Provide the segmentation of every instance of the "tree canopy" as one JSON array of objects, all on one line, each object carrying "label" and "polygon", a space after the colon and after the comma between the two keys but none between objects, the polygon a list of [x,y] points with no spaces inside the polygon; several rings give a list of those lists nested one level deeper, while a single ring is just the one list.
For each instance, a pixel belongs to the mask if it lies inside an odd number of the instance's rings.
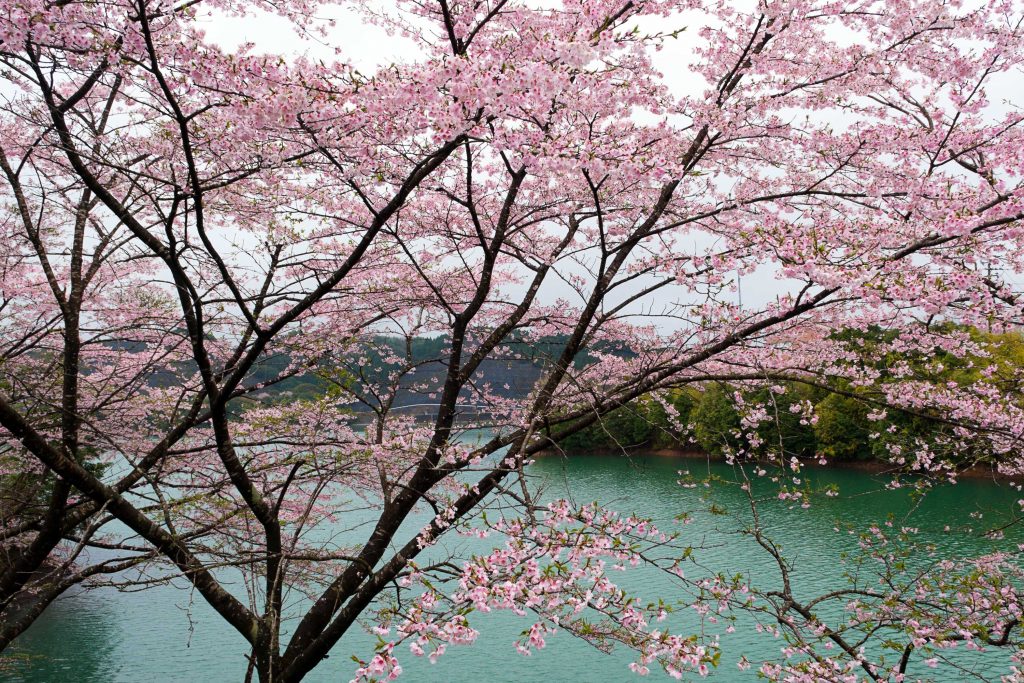
[{"label": "tree canopy", "polygon": [[[475,640],[474,610],[509,609],[534,615],[518,646],[529,652],[555,629],[636,650],[635,670],[700,675],[719,662],[715,614],[743,608],[766,615],[790,646],[759,670],[771,680],[903,679],[910,660],[955,642],[1004,647],[1020,658],[1020,570],[1015,547],[983,558],[944,557],[927,576],[909,575],[893,549],[910,531],[863,530],[875,581],[803,603],[791,587],[789,563],[760,521],[753,492],[748,533],[775,563],[782,588],[755,587],[733,577],[691,578],[681,567],[693,559],[684,534],[601,506],[536,502],[528,470],[533,456],[632,406],[673,414],[672,391],[695,401],[699,440],[730,449],[773,449],[777,433],[813,420],[814,405],[787,381],[831,394],[815,404],[831,416],[812,430],[826,457],[857,457],[865,418],[888,436],[872,441],[872,455],[930,480],[954,480],[963,466],[985,461],[1006,477],[1024,472],[1019,356],[992,358],[985,332],[1015,334],[1022,321],[1024,254],[1021,80],[1024,28],[1020,2],[702,2],[698,0],[408,1],[339,4],[413,45],[413,54],[368,71],[323,18],[337,5],[316,0],[16,0],[0,8],[0,474],[10,495],[1,503],[0,648],[5,648],[67,589],[153,565],[179,576],[235,631],[249,654],[249,677],[275,683],[302,680],[360,623],[375,622],[382,642],[354,667],[356,681],[397,677],[403,653],[434,655]],[[644,600],[620,589],[609,567],[638,563],[661,568],[707,625],[699,634],[662,632],[658,596]],[[328,47],[333,59],[217,39],[256,14]],[[803,501],[798,462],[778,457],[772,470],[738,465],[737,486],[763,476],[784,500]],[[455,532],[494,535],[497,548],[484,556],[426,560],[440,538]],[[485,366],[526,358],[537,369],[520,394],[488,382]],[[273,388],[313,377],[333,389],[308,400],[276,401]],[[411,386],[423,396],[424,415],[400,411],[395,398]],[[340,541],[328,529],[370,509],[373,518]],[[861,644],[881,638],[899,651],[895,660]],[[682,43],[688,51],[663,64],[657,55]],[[781,443],[782,452],[807,448],[807,435]],[[751,279],[776,292],[750,299]],[[356,419],[356,402],[372,411],[371,421]],[[385,599],[405,585],[412,599]]]}]

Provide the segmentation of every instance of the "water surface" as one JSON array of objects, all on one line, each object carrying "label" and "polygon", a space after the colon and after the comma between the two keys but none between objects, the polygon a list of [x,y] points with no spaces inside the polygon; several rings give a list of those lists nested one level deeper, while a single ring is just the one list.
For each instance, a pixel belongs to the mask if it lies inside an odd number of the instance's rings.
[{"label": "water surface", "polygon": [[[56,602],[14,646],[14,660],[0,676],[19,683],[75,683],[240,681],[246,668],[244,641],[181,583],[130,594],[107,588],[68,596]],[[1022,534],[1012,526],[1001,541],[984,538],[982,530],[999,525],[1013,511],[1020,494],[990,481],[971,480],[933,491],[916,506],[905,491],[882,491],[881,477],[853,470],[817,469],[804,472],[817,484],[835,483],[839,488],[839,497],[817,499],[809,510],[769,503],[763,513],[766,529],[793,562],[796,592],[807,596],[842,586],[838,555],[855,547],[855,538],[837,529],[837,523],[864,527],[894,514],[898,523],[910,523],[948,554],[973,555],[1016,546]],[[741,573],[760,586],[772,586],[778,577],[769,557],[747,537],[733,531],[750,523],[746,499],[736,487],[719,484],[686,488],[678,484],[680,470],[735,479],[734,471],[725,464],[652,457],[589,456],[566,459],[558,457],[542,458],[530,468],[550,498],[570,495],[579,503],[597,501],[607,507],[652,517],[668,529],[681,512],[694,512],[694,521],[684,528],[686,543],[701,547],[694,555],[705,567],[731,574]],[[551,637],[545,649],[525,658],[511,644],[531,620],[504,613],[471,616],[471,624],[482,632],[475,646],[453,648],[434,666],[402,649],[398,653],[405,672],[401,680],[415,681],[551,683],[562,681],[612,682],[642,680],[626,669],[633,656],[627,651],[605,654],[562,632]],[[783,642],[762,637],[742,625],[723,643],[726,653],[710,681],[757,681],[755,669],[743,673],[734,665],[740,651],[751,657],[777,657]],[[355,669],[350,655],[369,657],[376,637],[354,632],[338,643],[330,658],[310,675],[307,681],[348,681]],[[623,577],[623,583],[647,600],[678,598],[678,590],[657,572],[639,572]],[[994,673],[1006,664],[1000,653],[964,659],[965,666]],[[710,494],[720,514],[708,514],[702,497]],[[676,628],[686,628],[685,616],[674,617]],[[936,674],[912,668],[910,674]],[[652,679],[665,676],[652,670]]]}]

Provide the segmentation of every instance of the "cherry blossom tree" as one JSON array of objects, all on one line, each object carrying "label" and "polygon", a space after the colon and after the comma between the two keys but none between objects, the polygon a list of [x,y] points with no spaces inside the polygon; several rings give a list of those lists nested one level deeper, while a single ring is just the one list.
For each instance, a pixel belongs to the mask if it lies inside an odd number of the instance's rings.
[{"label": "cherry blossom tree", "polygon": [[[526,467],[533,457],[635,399],[714,380],[774,389],[782,379],[843,391],[870,386],[879,423],[891,409],[941,419],[949,428],[931,442],[890,450],[894,469],[947,480],[972,463],[961,443],[1008,477],[1024,470],[1024,406],[1005,372],[961,326],[1016,330],[1023,318],[1018,276],[1024,271],[1021,110],[1022,7],[1017,2],[704,2],[672,0],[409,2],[362,8],[368,20],[415,42],[419,56],[366,74],[347,62],[342,45],[335,63],[220,47],[197,17],[213,10],[219,26],[269,12],[304,35],[330,40],[319,2],[17,1],[0,10],[2,218],[0,222],[0,474],[5,480],[0,575],[0,647],[6,646],[66,589],[151,565],[181,576],[248,643],[251,679],[300,681],[365,617],[375,617],[383,644],[358,667],[357,679],[398,676],[398,644],[433,658],[476,637],[466,612],[505,608],[538,616],[519,646],[528,652],[557,629],[637,650],[636,672],[704,673],[717,662],[718,634],[661,630],[665,606],[626,594],[611,578],[611,565],[648,564],[673,577],[709,626],[733,608],[765,616],[793,645],[787,661],[756,663],[778,680],[903,679],[909,658],[958,640],[1017,648],[1020,615],[1018,549],[987,558],[942,558],[941,572],[902,578],[890,544],[909,542],[910,531],[865,530],[864,552],[883,559],[889,590],[852,587],[807,604],[790,588],[788,562],[758,523],[747,530],[777,563],[786,585],[772,594],[725,578],[686,578],[686,529],[660,529],[633,515],[536,499]],[[928,358],[937,349],[978,366],[961,381],[937,382],[909,360],[885,371],[862,361],[864,338],[834,331],[889,330],[874,353]],[[773,480],[779,498],[809,505],[784,446],[747,438],[740,472]],[[455,531],[502,538],[491,555],[437,560],[431,548]],[[536,381],[521,395],[487,381],[486,364],[528,358],[538,369]],[[779,294],[742,307],[734,299],[737,274],[776,280]],[[903,639],[897,663],[873,659],[848,634]],[[751,434],[774,414],[772,403],[746,405],[742,428]],[[852,601],[846,623],[829,626],[815,606]],[[432,407],[426,421],[401,410],[401,393],[414,392]],[[692,49],[692,62],[657,62],[659,51],[682,42]],[[296,380],[314,377],[323,392],[287,401]],[[418,586],[411,601],[385,600],[395,586]],[[695,85],[684,90],[658,69],[684,72]],[[427,359],[411,351],[424,338],[441,350]],[[228,590],[228,578],[241,574],[247,591]],[[370,508],[369,532],[355,523]]]}]

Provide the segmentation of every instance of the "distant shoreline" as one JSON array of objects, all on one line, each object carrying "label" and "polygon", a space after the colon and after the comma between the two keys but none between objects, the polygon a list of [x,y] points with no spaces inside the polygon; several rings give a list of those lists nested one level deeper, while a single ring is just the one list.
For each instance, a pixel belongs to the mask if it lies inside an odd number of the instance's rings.
[{"label": "distant shoreline", "polygon": [[[642,447],[611,448],[605,447],[597,447],[584,450],[568,450],[548,449],[539,454],[543,457],[563,456],[568,457],[608,456],[618,455],[651,457],[686,460],[701,460],[724,463],[724,458],[711,455],[703,451],[695,449],[669,448],[654,449]],[[913,471],[904,471],[894,464],[877,460],[830,460],[824,465],[814,458],[798,458],[802,466],[819,469],[841,469],[859,471],[871,474],[920,474]],[[1024,481],[1024,475],[1011,476],[996,471],[994,466],[974,465],[957,473],[958,478],[977,479],[987,479],[997,482],[1009,482]]]}]

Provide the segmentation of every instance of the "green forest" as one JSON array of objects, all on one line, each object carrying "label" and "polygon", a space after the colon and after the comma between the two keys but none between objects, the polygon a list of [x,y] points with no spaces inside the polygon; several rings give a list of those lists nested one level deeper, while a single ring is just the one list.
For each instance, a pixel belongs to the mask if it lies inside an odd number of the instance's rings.
[{"label": "green forest", "polygon": [[[835,333],[838,339],[859,350],[857,363],[876,369],[882,379],[868,389],[843,380],[826,382],[813,378],[787,379],[737,383],[715,382],[670,389],[659,397],[646,396],[624,406],[563,440],[559,446],[568,453],[671,449],[702,452],[717,458],[736,453],[751,457],[822,457],[836,461],[866,461],[890,458],[893,452],[911,453],[924,445],[948,460],[962,464],[983,462],[994,457],[980,448],[975,452],[965,442],[949,439],[955,426],[943,415],[884,407],[883,393],[887,378],[895,383],[892,368],[909,364],[915,378],[934,384],[962,387],[981,380],[1020,392],[1024,367],[1024,338],[1019,333],[993,334],[974,329],[964,330],[986,351],[987,356],[956,357],[937,348],[933,354],[912,357],[880,352],[892,334],[875,329],[862,332],[847,330]],[[768,415],[755,427],[744,429],[743,420],[755,407],[762,407]],[[991,365],[996,369],[983,379],[982,370]]]}]

